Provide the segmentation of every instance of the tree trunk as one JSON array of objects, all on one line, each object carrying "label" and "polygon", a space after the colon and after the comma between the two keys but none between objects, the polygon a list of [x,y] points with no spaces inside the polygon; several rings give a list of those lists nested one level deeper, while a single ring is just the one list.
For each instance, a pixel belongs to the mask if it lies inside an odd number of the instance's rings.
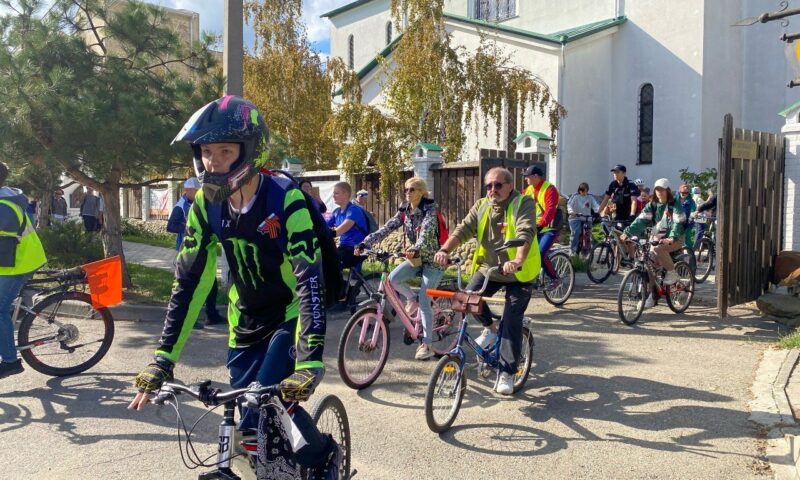
[{"label": "tree trunk", "polygon": [[123,288],[129,288],[133,286],[126,265],[122,244],[120,205],[120,188],[118,184],[103,184],[99,190],[101,192],[105,206],[103,217],[104,222],[101,234],[105,256],[108,257],[118,255],[122,258],[123,276]]},{"label": "tree trunk", "polygon": [[50,224],[50,213],[52,202],[52,192],[45,192],[42,196],[40,200],[40,207],[38,219],[38,225],[39,229],[48,227]]}]

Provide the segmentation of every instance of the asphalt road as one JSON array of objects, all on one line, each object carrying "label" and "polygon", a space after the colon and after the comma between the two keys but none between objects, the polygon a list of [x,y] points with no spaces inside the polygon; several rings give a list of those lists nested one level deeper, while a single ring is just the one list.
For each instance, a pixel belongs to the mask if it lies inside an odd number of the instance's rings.
[{"label": "asphalt road", "polygon": [[[404,346],[398,322],[392,323],[392,356],[381,378],[370,388],[356,393],[340,382],[334,354],[344,319],[341,314],[330,321],[327,356],[328,373],[319,391],[337,393],[345,402],[351,422],[356,479],[375,479],[586,478],[706,479],[764,478],[758,429],[747,421],[751,384],[762,352],[777,336],[777,328],[746,309],[733,309],[731,319],[720,323],[711,309],[693,306],[685,315],[677,316],[663,306],[647,312],[636,328],[620,324],[609,285],[578,290],[564,309],[553,309],[539,296],[530,303],[529,312],[534,318],[536,341],[534,374],[524,391],[511,398],[502,398],[491,392],[491,383],[469,374],[467,395],[453,429],[440,436],[427,430],[423,409],[424,390],[434,363],[413,361],[414,347]],[[0,468],[3,478],[195,479],[198,471],[188,471],[181,462],[177,444],[174,410],[165,407],[130,413],[125,408],[134,393],[131,384],[135,372],[147,363],[162,327],[154,323],[118,322],[115,342],[105,360],[87,373],[71,378],[50,378],[32,371],[0,381]],[[220,328],[207,328],[191,337],[175,374],[184,382],[208,378],[225,384],[226,333]],[[218,418],[215,412],[200,426],[196,444],[202,452],[214,453]],[[180,411],[189,421],[205,412],[199,403],[185,403]]]}]

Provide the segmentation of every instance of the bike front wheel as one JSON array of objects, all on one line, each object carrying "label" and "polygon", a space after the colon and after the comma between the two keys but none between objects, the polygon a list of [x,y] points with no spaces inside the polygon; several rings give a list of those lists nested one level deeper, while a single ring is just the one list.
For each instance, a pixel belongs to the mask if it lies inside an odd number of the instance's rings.
[{"label": "bike front wheel", "polygon": [[702,238],[695,255],[697,268],[695,274],[695,283],[703,283],[709,276],[714,264],[714,254],[712,242],[707,238]]},{"label": "bike front wheel", "polygon": [[337,360],[340,375],[345,384],[354,389],[363,389],[372,384],[380,375],[388,359],[390,340],[388,329],[382,317],[378,315],[376,307],[365,307],[357,312],[350,318],[345,326],[340,339]]},{"label": "bike front wheel", "polygon": [[[562,306],[569,298],[574,288],[575,273],[570,257],[566,253],[560,252],[550,255],[550,260],[554,270],[557,275],[557,282],[550,287],[547,286],[542,290],[546,300],[554,306]],[[546,274],[542,274],[542,279],[547,283],[549,279]]]},{"label": "bike front wheel", "polygon": [[81,292],[59,292],[44,298],[33,306],[33,313],[27,313],[20,323],[17,346],[23,359],[36,371],[50,376],[64,376],[77,374],[89,369],[99,362],[109,350],[114,336],[114,323],[110,311],[106,308],[95,309],[88,294]]},{"label": "bike front wheel", "polygon": [[695,287],[693,274],[690,265],[683,261],[675,262],[675,271],[678,275],[679,279],[676,283],[666,287],[666,300],[667,304],[672,311],[676,313],[682,313],[688,308],[692,301]]},{"label": "bike front wheel", "polygon": [[587,277],[593,282],[598,284],[603,282],[609,278],[613,271],[614,261],[614,256],[610,244],[605,242],[595,245],[591,252],[587,261]]},{"label": "bike front wheel", "polygon": [[632,325],[636,323],[642,314],[648,293],[648,288],[647,277],[641,270],[633,269],[626,273],[620,285],[618,293],[618,311],[621,321],[627,325]]},{"label": "bike front wheel", "polygon": [[[342,479],[348,479],[351,471],[351,442],[349,421],[346,410],[342,402],[337,396],[330,394],[326,394],[316,402],[310,413],[312,419],[321,434],[330,434],[341,450],[342,457],[339,467],[339,474],[337,478]],[[308,477],[303,476],[304,479]]]},{"label": "bike front wheel", "polygon": [[438,433],[444,432],[451,427],[457,416],[466,390],[466,378],[460,364],[460,358],[455,355],[446,355],[440,359],[431,375],[426,391],[425,402],[425,414],[427,424],[431,431]]}]

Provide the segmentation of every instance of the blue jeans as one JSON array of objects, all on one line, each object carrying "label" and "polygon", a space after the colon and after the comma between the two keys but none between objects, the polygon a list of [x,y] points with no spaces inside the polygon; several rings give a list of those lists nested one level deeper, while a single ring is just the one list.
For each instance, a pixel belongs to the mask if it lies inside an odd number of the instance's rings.
[{"label": "blue jeans", "polygon": [[538,244],[540,252],[542,265],[545,272],[549,278],[554,279],[558,277],[547,254],[555,240],[558,232],[554,230],[538,233]]},{"label": "blue jeans", "polygon": [[578,252],[580,238],[582,231],[582,220],[579,218],[569,219],[569,225],[571,233],[570,244],[570,248],[573,254]]},{"label": "blue jeans", "polygon": [[[278,384],[294,372],[295,362],[295,339],[296,321],[288,321],[276,330],[267,342],[242,349],[229,349],[227,365],[229,371],[231,388],[243,388],[256,381],[265,386]],[[302,466],[313,467],[318,465],[327,458],[327,453],[332,448],[327,437],[319,432],[309,414],[299,404],[295,406],[292,418],[308,444],[295,453],[295,458]],[[241,408],[241,420],[238,427],[240,430],[254,428],[259,424],[259,412],[252,409]]]},{"label": "blue jeans", "polygon": [[[505,288],[505,297],[506,301],[502,316],[502,328],[500,346],[500,366],[502,371],[511,374],[515,374],[518,366],[518,361],[521,355],[523,323],[524,314],[532,295],[532,284],[519,282],[504,283],[489,281],[483,296],[492,296],[501,288]],[[479,271],[472,276],[467,285],[466,290],[475,290],[482,286],[485,276]],[[489,310],[484,302],[481,313],[476,316],[486,328],[490,327],[494,323]]]},{"label": "blue jeans", "polygon": [[0,359],[4,362],[14,362],[17,358],[17,352],[15,344],[14,327],[12,319],[12,303],[18,296],[23,286],[33,274],[24,274],[22,275],[6,275],[0,276]]},{"label": "blue jeans", "polygon": [[410,262],[406,261],[393,270],[389,276],[389,280],[397,292],[410,300],[414,300],[415,295],[408,285],[409,280],[421,275],[422,279],[419,295],[419,305],[423,328],[423,343],[431,344],[432,340],[432,326],[433,314],[430,297],[426,295],[427,289],[435,289],[438,285],[444,273],[442,269],[435,268],[424,264],[415,268]]}]

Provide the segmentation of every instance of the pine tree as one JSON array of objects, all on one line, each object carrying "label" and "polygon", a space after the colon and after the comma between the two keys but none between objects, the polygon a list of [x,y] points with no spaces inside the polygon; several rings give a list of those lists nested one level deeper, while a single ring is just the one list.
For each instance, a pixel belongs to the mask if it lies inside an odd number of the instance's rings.
[{"label": "pine tree", "polygon": [[[0,157],[13,165],[31,164],[41,171],[59,171],[102,194],[106,207],[102,238],[106,256],[122,255],[120,207],[120,188],[143,186],[146,179],[166,175],[174,168],[187,166],[186,148],[170,148],[171,141],[192,112],[219,94],[220,78],[205,75],[214,62],[209,47],[215,39],[205,36],[197,45],[184,45],[170,26],[164,9],[133,1],[112,12],[103,0],[2,0],[11,13],[0,18],[0,94],[5,99],[0,106]],[[131,284],[126,272],[125,285]]]}]

